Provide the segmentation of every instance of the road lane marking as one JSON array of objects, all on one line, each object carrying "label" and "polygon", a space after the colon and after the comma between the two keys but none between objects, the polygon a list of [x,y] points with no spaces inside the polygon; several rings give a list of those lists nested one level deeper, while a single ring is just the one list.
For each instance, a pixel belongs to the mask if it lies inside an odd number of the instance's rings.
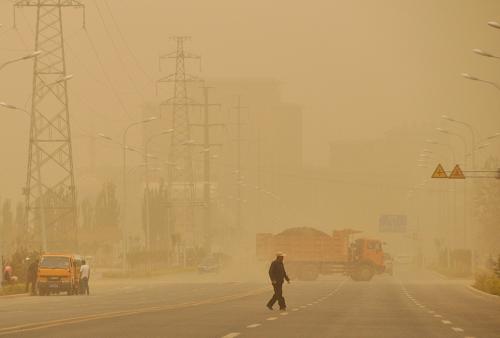
[{"label": "road lane marking", "polygon": [[284,316],[288,315],[288,312],[284,312],[279,314],[282,316]]},{"label": "road lane marking", "polygon": [[438,314],[435,314],[434,317],[438,318],[442,318],[442,316]]},{"label": "road lane marking", "polygon": [[442,320],[442,323],[447,325],[451,324],[451,321],[447,320]]},{"label": "road lane marking", "polygon": [[192,301],[170,305],[162,306],[158,306],[117,311],[106,312],[97,314],[87,315],[49,321],[43,322],[38,322],[7,327],[0,328],[0,336],[9,335],[16,333],[45,329],[60,326],[90,321],[115,318],[147,313],[180,309],[202,305],[208,305],[219,304],[228,301],[235,300],[264,293],[269,289],[266,287],[264,288],[250,290],[246,292],[213,298],[209,298],[198,302]]},{"label": "road lane marking", "polygon": [[293,311],[299,311],[299,308],[295,308],[293,309],[291,310]]},{"label": "road lane marking", "polygon": [[265,320],[272,321],[276,320],[279,318],[277,317],[270,317]]},{"label": "road lane marking", "polygon": [[457,327],[452,327],[452,331],[453,330],[456,332],[463,332],[465,331],[461,328]]},{"label": "road lane marking", "polygon": [[242,333],[237,332],[234,332],[230,333],[222,337],[223,338],[233,338],[238,336]]},{"label": "road lane marking", "polygon": [[306,305],[311,306],[314,304],[310,303]]},{"label": "road lane marking", "polygon": [[246,327],[249,328],[254,328],[257,327],[262,325],[259,323],[254,323],[256,324],[251,324]]},{"label": "road lane marking", "polygon": [[434,314],[435,312],[431,310],[427,312],[430,314]]}]

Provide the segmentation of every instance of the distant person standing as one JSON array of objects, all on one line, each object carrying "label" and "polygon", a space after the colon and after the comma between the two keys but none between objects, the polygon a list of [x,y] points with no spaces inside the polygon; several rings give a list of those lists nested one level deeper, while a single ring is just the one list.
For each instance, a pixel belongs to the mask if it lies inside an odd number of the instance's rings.
[{"label": "distant person standing", "polygon": [[[38,270],[39,260],[37,259],[30,263],[28,267],[26,279],[26,292],[29,292],[30,283],[31,285],[31,293],[32,295],[36,295],[37,278],[37,274]],[[29,261],[29,258],[26,259]]]},{"label": "distant person standing", "polygon": [[283,262],[284,258],[284,254],[280,252],[276,254],[276,259],[271,263],[269,271],[269,276],[273,285],[274,293],[273,297],[269,301],[266,306],[271,310],[273,310],[274,303],[275,304],[277,300],[281,311],[286,311],[286,305],[285,300],[282,293],[282,287],[285,279],[290,284],[290,280],[286,273]]},{"label": "distant person standing", "polygon": [[89,283],[90,273],[90,269],[89,265],[87,265],[85,260],[84,260],[80,268],[80,277],[81,293],[89,295]]},{"label": "distant person standing", "polygon": [[3,279],[5,284],[11,284],[13,281],[13,271],[12,267],[10,263],[7,263],[4,268],[3,271]]}]

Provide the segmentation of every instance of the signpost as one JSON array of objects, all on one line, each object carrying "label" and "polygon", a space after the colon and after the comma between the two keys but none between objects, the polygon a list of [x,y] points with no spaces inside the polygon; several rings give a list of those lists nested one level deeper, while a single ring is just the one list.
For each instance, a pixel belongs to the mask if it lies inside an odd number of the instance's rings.
[{"label": "signpost", "polygon": [[[478,178],[487,178],[500,179],[500,168],[496,170],[462,170],[458,164],[456,164],[450,174],[448,175],[441,164],[438,164],[431,177],[432,178],[440,178],[455,179]],[[466,177],[464,173],[470,173]],[[496,174],[493,176],[490,174]]]},{"label": "signpost", "polygon": [[458,164],[456,164],[449,177],[451,179],[465,179],[464,173],[463,172]]},{"label": "signpost", "polygon": [[439,163],[435,170],[432,176],[430,177],[435,178],[448,178],[448,176],[445,171],[442,165],[440,164]]},{"label": "signpost", "polygon": [[405,233],[407,230],[407,215],[381,215],[379,219],[379,232]]}]

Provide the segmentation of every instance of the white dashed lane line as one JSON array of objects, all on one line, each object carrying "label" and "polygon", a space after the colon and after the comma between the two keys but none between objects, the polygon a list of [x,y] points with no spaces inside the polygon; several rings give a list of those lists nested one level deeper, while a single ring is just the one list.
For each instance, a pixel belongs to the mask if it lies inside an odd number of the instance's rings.
[{"label": "white dashed lane line", "polygon": [[[330,293],[323,297],[319,298],[311,303],[294,308],[291,311],[295,312],[308,307],[319,303],[324,300],[336,293],[345,282],[345,279],[337,288]],[[239,332],[233,332],[221,337],[222,338],[232,338],[240,336],[242,334]],[[245,327],[249,329],[250,329],[258,327],[263,325],[260,323],[253,323],[255,324],[250,324]],[[280,318],[278,317],[269,317],[265,319],[267,320],[265,321],[274,321]],[[283,312],[279,314],[282,316],[286,316],[290,313],[287,312]]]},{"label": "white dashed lane line", "polygon": [[[427,311],[428,314],[431,315],[436,318],[443,318],[442,315],[436,314],[435,311],[426,309],[426,307],[418,302],[416,299],[411,296],[406,289],[402,285],[402,290],[405,295],[409,299],[417,306]],[[465,330],[459,327],[451,327],[451,329],[457,333],[461,333]],[[442,324],[446,325],[450,325],[453,323],[450,321],[445,319],[441,319]],[[476,337],[468,336],[463,337],[466,338],[474,338]]]},{"label": "white dashed lane line", "polygon": [[230,333],[222,337],[223,338],[233,338],[238,336],[242,333],[237,332],[234,332]]}]

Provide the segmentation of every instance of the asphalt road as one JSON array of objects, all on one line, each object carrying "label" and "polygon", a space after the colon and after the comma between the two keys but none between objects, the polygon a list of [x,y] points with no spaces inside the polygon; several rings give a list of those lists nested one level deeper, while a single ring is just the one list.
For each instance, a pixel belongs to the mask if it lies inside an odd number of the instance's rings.
[{"label": "asphalt road", "polygon": [[110,281],[97,281],[92,285],[91,296],[16,297],[0,299],[0,336],[13,337],[209,337],[350,337],[354,338],[373,337],[416,337],[420,338],[443,337],[473,337],[477,338],[500,337],[500,297],[485,295],[470,289],[465,282],[444,280],[428,272],[408,271],[399,271],[395,276],[378,276],[370,282],[353,282],[341,276],[326,277],[314,282],[293,282],[283,288],[289,308],[287,312],[271,311],[264,307],[273,289],[263,279],[251,282],[217,276],[199,276],[195,274],[170,278],[158,278],[150,280]]}]

